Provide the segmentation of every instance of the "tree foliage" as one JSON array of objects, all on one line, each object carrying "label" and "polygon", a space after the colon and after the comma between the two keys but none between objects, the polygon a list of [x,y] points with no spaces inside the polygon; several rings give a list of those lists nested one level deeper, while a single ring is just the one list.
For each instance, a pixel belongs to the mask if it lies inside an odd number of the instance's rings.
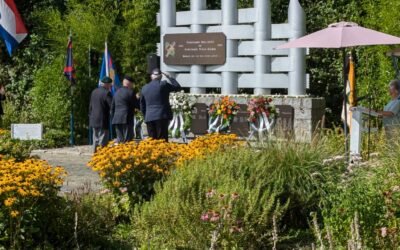
[{"label": "tree foliage", "polygon": [[[63,96],[57,91],[42,92],[44,79],[55,86],[69,85],[62,75],[62,60],[65,56],[68,36],[71,32],[73,37],[74,55],[78,81],[74,91],[74,105],[77,129],[86,137],[88,100],[91,90],[97,86],[100,65],[89,66],[89,45],[92,52],[102,53],[105,40],[117,66],[117,74],[128,74],[134,76],[136,88],[140,88],[148,79],[146,72],[146,54],[156,52],[156,45],[159,40],[159,29],[156,24],[156,14],[159,9],[159,0],[126,1],[112,0],[26,0],[15,0],[17,5],[29,31],[29,35],[14,53],[12,57],[7,56],[4,44],[0,42],[0,81],[6,84],[8,102],[3,126],[8,126],[10,122],[28,122],[43,119],[45,113],[58,112],[54,117],[64,117],[61,124],[47,126],[55,126],[67,131],[68,123],[64,119],[69,116],[69,110],[65,108],[56,110],[46,101],[60,98],[66,105],[70,100],[69,91],[61,91]],[[307,32],[310,33],[326,27],[330,23],[344,20],[356,22],[361,25],[394,35],[400,35],[400,24],[395,17],[400,6],[399,1],[381,0],[302,0],[301,3],[306,13]],[[342,55],[340,50],[332,49],[310,49],[307,72],[311,75],[309,94],[326,98],[328,108],[333,111],[328,117],[329,122],[339,122],[343,88],[342,73]],[[387,46],[351,47],[357,58],[357,75],[358,95],[372,94],[374,108],[381,108],[388,99],[385,87],[389,80],[395,76],[391,61],[384,53],[392,47]],[[287,21],[288,0],[271,0],[273,23],[282,23]],[[190,10],[190,0],[177,0],[177,10]],[[207,9],[217,9],[221,8],[221,0],[213,1],[207,0]],[[238,0],[238,7],[243,8],[253,7],[253,0]],[[42,95],[55,95],[47,100],[39,96]],[[38,100],[43,100],[42,107],[37,108]],[[365,106],[369,104],[361,102]],[[54,65],[59,65],[59,69]]]}]

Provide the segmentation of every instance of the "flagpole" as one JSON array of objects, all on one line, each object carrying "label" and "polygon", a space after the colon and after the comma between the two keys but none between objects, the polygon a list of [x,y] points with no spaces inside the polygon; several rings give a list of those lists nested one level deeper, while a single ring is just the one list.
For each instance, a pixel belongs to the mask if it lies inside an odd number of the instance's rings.
[{"label": "flagpole", "polygon": [[342,48],[343,62],[343,76],[344,88],[343,95],[344,101],[343,99],[344,107],[344,125],[345,143],[345,157],[347,164],[349,159],[348,150],[348,140],[347,121],[347,101],[346,88],[347,84],[346,73],[346,53],[344,48]]},{"label": "flagpole", "polygon": [[[105,43],[105,57],[104,55],[105,60],[106,76],[110,77],[109,76],[109,68],[110,64],[109,66],[108,50],[107,41]],[[110,115],[109,128],[109,139],[112,140],[113,138],[113,129],[112,122],[112,118]]]},{"label": "flagpole", "polygon": [[106,67],[106,76],[110,77],[109,76],[109,62],[108,53],[108,49],[107,42],[105,42],[105,57],[106,63],[105,61],[106,65],[105,63]]},{"label": "flagpole", "polygon": [[[73,146],[74,146],[75,142],[74,137],[74,121],[73,104],[73,83],[72,76],[71,74],[70,81],[70,99],[71,103],[70,108],[70,145]],[[70,28],[70,39],[72,39],[72,32]]]},{"label": "flagpole", "polygon": [[[89,81],[91,81],[91,46],[89,43],[88,63],[88,69]],[[88,139],[89,145],[92,145],[93,141],[92,142],[93,137],[92,133],[92,129],[89,125],[88,130]]]}]

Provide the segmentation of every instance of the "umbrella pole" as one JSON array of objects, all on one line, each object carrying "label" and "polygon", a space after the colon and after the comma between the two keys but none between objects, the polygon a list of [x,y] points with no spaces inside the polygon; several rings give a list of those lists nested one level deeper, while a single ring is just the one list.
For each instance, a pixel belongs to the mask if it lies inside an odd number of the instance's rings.
[{"label": "umbrella pole", "polygon": [[343,95],[344,113],[344,125],[345,143],[345,158],[347,162],[348,160],[348,139],[347,120],[347,104],[346,85],[346,55],[345,50],[346,49],[342,48],[343,62],[343,80],[344,86]]}]

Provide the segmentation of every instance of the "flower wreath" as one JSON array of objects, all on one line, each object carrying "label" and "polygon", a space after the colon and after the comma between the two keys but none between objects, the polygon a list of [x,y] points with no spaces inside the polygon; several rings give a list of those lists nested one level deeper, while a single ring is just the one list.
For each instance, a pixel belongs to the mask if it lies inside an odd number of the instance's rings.
[{"label": "flower wreath", "polygon": [[248,122],[250,122],[250,127],[252,132],[257,131],[261,137],[261,133],[270,131],[274,125],[278,114],[275,106],[271,104],[273,100],[271,98],[267,98],[260,96],[262,97],[257,97],[249,99],[247,111],[249,112]]},{"label": "flower wreath", "polygon": [[[232,101],[228,95],[217,100],[210,106],[209,111],[210,118],[209,125],[209,132],[217,132],[222,131],[228,129],[233,119],[237,114],[240,109],[239,105],[234,101],[233,100]],[[220,121],[220,125],[216,127],[219,119]]]},{"label": "flower wreath", "polygon": [[266,117],[268,118],[275,119],[277,116],[277,112],[275,106],[271,104],[273,100],[271,99],[273,98],[267,98],[260,96],[262,97],[259,97],[251,98],[249,102],[248,103],[248,107],[247,109],[249,113],[248,121],[251,122],[256,122],[259,116],[265,113]]},{"label": "flower wreath", "polygon": [[180,132],[181,133],[190,129],[192,122],[192,118],[191,114],[194,106],[194,103],[190,101],[189,96],[182,91],[181,92],[170,94],[170,102],[171,108],[173,112],[173,118],[169,125],[169,129],[171,133],[172,137],[177,137],[181,136]]}]

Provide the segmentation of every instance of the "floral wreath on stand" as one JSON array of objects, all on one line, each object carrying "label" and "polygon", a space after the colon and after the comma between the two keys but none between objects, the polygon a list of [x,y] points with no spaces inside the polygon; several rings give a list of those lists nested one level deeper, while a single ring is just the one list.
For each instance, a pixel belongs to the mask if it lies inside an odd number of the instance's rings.
[{"label": "floral wreath on stand", "polygon": [[135,108],[134,115],[134,123],[133,127],[134,131],[134,138],[137,139],[142,139],[144,138],[142,129],[142,125],[144,120],[144,117],[140,110],[136,109]]},{"label": "floral wreath on stand", "polygon": [[181,137],[185,142],[187,141],[186,136],[186,132],[190,129],[192,122],[192,115],[191,117],[193,106],[194,108],[194,103],[190,101],[189,96],[182,91],[181,92],[170,94],[170,102],[171,108],[173,112],[173,118],[170,123],[168,128],[170,132],[172,138],[176,138]]},{"label": "floral wreath on stand", "polygon": [[250,124],[250,134],[249,139],[251,139],[257,131],[259,141],[260,140],[263,141],[264,135],[270,134],[275,124],[277,116],[278,116],[276,108],[272,103],[272,98],[267,98],[260,96],[262,97],[256,97],[249,99],[247,111],[250,113],[249,114],[248,120]]},{"label": "floral wreath on stand", "polygon": [[225,96],[217,100],[210,106],[209,111],[210,119],[209,117],[208,131],[209,133],[227,131],[232,123],[233,119],[237,114],[240,109],[239,105],[234,101],[229,98],[229,96]]}]

